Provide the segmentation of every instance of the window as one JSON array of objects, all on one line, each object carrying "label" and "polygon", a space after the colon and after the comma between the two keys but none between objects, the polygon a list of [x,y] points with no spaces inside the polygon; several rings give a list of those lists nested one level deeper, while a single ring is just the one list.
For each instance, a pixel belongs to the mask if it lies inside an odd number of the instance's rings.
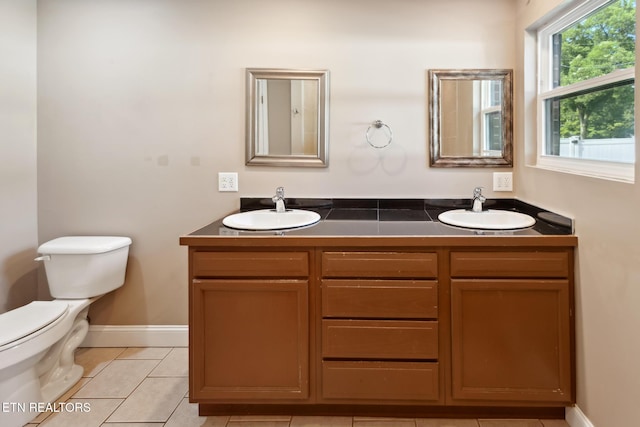
[{"label": "window", "polygon": [[633,181],[635,154],[634,92],[635,86],[636,2],[628,0],[592,0],[579,2],[578,6],[553,20],[538,31],[539,66],[538,119],[538,166],[625,181]]},{"label": "window", "polygon": [[490,156],[500,156],[502,153],[502,97],[503,93],[502,82],[499,80],[486,80],[481,82],[482,86],[481,97],[481,103],[482,107],[481,112],[483,155]]}]

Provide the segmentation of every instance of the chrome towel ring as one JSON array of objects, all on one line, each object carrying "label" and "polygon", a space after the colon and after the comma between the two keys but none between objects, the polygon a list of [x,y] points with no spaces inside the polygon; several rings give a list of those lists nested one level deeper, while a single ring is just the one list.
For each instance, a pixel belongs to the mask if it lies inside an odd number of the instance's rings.
[{"label": "chrome towel ring", "polygon": [[[386,147],[392,142],[393,138],[393,132],[391,128],[380,120],[376,120],[369,126],[366,132],[366,139],[369,145],[373,147],[378,149]],[[387,138],[387,142],[382,145],[376,145],[371,141],[371,137],[375,132],[375,131],[382,129],[385,133]]]}]

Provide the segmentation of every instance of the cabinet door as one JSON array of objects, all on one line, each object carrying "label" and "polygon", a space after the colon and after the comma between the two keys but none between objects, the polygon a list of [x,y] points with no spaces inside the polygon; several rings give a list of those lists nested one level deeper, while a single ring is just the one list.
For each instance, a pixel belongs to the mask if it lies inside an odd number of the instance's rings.
[{"label": "cabinet door", "polygon": [[570,308],[569,281],[565,280],[487,280],[452,280],[452,395],[454,399],[505,401],[553,402],[572,403],[571,363]]},{"label": "cabinet door", "polygon": [[191,378],[190,397],[201,402],[211,399],[231,401],[239,399],[307,399],[309,394],[309,349],[308,281],[302,280],[194,280],[191,299],[190,344]]}]

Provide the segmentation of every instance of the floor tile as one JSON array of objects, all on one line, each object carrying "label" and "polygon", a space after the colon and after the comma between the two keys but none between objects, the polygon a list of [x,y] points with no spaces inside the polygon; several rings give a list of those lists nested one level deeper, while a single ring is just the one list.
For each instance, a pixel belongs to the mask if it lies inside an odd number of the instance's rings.
[{"label": "floor tile", "polygon": [[110,423],[106,422],[100,427],[162,427],[165,425],[162,423]]},{"label": "floor tile", "polygon": [[188,348],[173,348],[167,355],[150,374],[151,377],[188,377]]},{"label": "floor tile", "polygon": [[115,412],[108,418],[108,422],[166,422],[181,402],[188,387],[188,378],[146,378]]},{"label": "floor tile", "polygon": [[159,362],[156,360],[114,360],[104,369],[83,387],[73,396],[76,398],[126,398],[145,378]]},{"label": "floor tile", "polygon": [[250,421],[235,421],[229,420],[226,427],[289,427],[289,421],[268,421],[266,420],[262,421],[258,420]]},{"label": "floor tile", "polygon": [[150,347],[146,348],[136,347],[131,347],[133,348],[128,348],[119,355],[116,359],[156,359],[160,360],[167,356],[172,349],[169,347]]},{"label": "floor tile", "polygon": [[544,427],[539,420],[510,419],[496,420],[492,420],[480,419],[479,422],[480,427]]},{"label": "floor tile", "polygon": [[570,427],[570,425],[564,420],[540,420],[543,426],[546,427]]},{"label": "floor tile", "polygon": [[225,427],[229,418],[228,416],[216,416],[202,417],[198,415],[198,405],[190,403],[187,398],[184,398],[168,420],[164,427]]},{"label": "floor tile", "polygon": [[353,423],[352,417],[339,417],[317,416],[293,416],[290,423],[290,427],[352,427]]},{"label": "floor tile", "polygon": [[475,419],[416,419],[416,426],[419,427],[479,427],[478,421]]},{"label": "floor tile", "polygon": [[100,427],[105,420],[123,401],[123,399],[70,399],[68,403],[77,403],[86,406],[88,411],[61,412],[53,414],[38,426],[45,427]]},{"label": "floor tile", "polygon": [[254,416],[231,416],[227,424],[227,427],[288,427],[291,419],[291,416],[263,416],[258,415]]},{"label": "floor tile", "polygon": [[[70,399],[73,395],[75,393],[83,386],[92,379],[89,378],[82,378],[74,385],[55,402],[65,402]],[[48,412],[44,412],[30,422],[36,424],[41,423],[48,417],[52,414]]]},{"label": "floor tile", "polygon": [[284,415],[235,415],[230,417],[229,422],[254,421],[267,421],[271,422],[276,421],[283,421],[290,422],[292,416]]},{"label": "floor tile", "polygon": [[94,377],[125,350],[125,348],[78,348],[75,353],[75,359],[76,363],[84,368],[83,377]]},{"label": "floor tile", "polygon": [[380,418],[358,417],[353,417],[353,427],[416,427],[416,422],[414,419],[394,418]]}]

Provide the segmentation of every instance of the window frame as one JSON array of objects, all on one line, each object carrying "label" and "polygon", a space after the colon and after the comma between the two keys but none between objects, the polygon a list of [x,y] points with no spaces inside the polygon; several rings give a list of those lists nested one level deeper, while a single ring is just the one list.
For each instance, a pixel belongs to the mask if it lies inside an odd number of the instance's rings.
[{"label": "window frame", "polygon": [[[545,147],[547,131],[546,124],[545,103],[549,99],[570,94],[576,94],[587,89],[591,89],[628,81],[635,82],[635,67],[625,69],[615,70],[608,74],[564,86],[553,88],[552,66],[553,60],[551,41],[553,35],[569,27],[589,14],[604,6],[613,0],[580,0],[575,7],[549,18],[549,22],[536,30],[536,48],[538,69],[536,77],[537,85],[536,105],[537,123],[537,153],[536,166],[540,168],[624,182],[634,183],[635,177],[635,159],[630,163],[622,163],[602,160],[578,159],[545,154]],[[634,111],[636,107],[636,102],[634,98]],[[638,147],[635,141],[636,151]]]}]

